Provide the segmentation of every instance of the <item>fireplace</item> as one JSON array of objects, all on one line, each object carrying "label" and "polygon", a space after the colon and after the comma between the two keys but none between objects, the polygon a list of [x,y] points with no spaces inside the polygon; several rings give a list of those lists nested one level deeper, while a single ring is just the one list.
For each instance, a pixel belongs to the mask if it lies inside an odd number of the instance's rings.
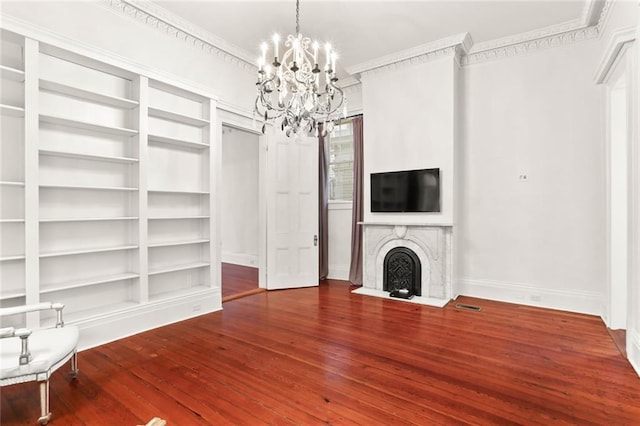
[{"label": "fireplace", "polygon": [[421,266],[419,258],[413,251],[406,247],[395,247],[386,254],[384,261],[384,266],[383,291],[388,291],[391,297],[396,297],[406,299],[410,299],[416,296],[421,296]]},{"label": "fireplace", "polygon": [[[363,286],[353,291],[354,293],[425,305],[443,307],[453,298],[452,278],[453,269],[452,262],[452,224],[399,224],[375,222],[364,222],[363,255]],[[395,292],[398,297],[391,298],[391,292]]]}]

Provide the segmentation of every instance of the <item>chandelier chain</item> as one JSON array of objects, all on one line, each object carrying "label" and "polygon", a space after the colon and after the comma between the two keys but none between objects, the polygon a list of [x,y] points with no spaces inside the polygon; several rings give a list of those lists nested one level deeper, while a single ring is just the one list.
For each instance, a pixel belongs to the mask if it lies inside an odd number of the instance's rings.
[{"label": "chandelier chain", "polygon": [[296,0],[296,36],[300,34],[299,14],[299,0]]}]

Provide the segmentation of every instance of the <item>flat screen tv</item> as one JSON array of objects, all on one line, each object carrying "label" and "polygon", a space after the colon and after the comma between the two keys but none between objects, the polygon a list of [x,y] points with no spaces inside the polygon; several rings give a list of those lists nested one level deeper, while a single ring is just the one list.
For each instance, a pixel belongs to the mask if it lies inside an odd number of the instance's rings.
[{"label": "flat screen tv", "polygon": [[440,212],[440,174],[438,168],[427,169],[376,173],[371,173],[371,212]]}]

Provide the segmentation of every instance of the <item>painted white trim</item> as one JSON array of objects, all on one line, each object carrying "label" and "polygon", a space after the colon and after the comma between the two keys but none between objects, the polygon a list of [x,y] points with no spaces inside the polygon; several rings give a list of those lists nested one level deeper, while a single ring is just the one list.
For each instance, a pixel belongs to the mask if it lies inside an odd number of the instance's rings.
[{"label": "painted white trim", "polygon": [[601,84],[606,83],[614,66],[624,49],[626,49],[635,39],[636,35],[636,31],[635,27],[626,27],[613,32],[598,66],[595,73],[594,78],[596,84]]},{"label": "painted white trim", "polygon": [[585,0],[582,13],[580,19],[580,24],[585,27],[597,24],[604,6],[605,2],[604,0]]},{"label": "painted white trim", "polygon": [[258,267],[258,255],[254,255],[245,253],[238,253],[222,251],[221,260],[223,263],[227,263],[251,267]]},{"label": "painted white trim", "polygon": [[627,339],[627,358],[630,363],[636,372],[639,377],[640,375],[640,332],[633,330],[627,330],[631,337]]},{"label": "painted white trim", "polygon": [[77,325],[80,329],[79,351],[88,349],[156,328],[212,312],[222,310],[221,295],[219,289],[212,288],[180,297],[148,303],[80,321],[67,323]]},{"label": "painted white trim", "polygon": [[600,316],[602,307],[602,295],[596,292],[575,290],[566,290],[550,288],[543,288],[527,284],[500,281],[465,279],[459,279],[457,285],[458,295],[476,297],[510,303],[581,313]]},{"label": "painted white trim", "polygon": [[465,52],[472,44],[469,33],[463,33],[445,38],[407,49],[388,55],[352,66],[347,68],[347,72],[352,75],[364,73],[377,69],[405,62],[415,58],[432,57],[435,52],[442,51],[460,45]]}]

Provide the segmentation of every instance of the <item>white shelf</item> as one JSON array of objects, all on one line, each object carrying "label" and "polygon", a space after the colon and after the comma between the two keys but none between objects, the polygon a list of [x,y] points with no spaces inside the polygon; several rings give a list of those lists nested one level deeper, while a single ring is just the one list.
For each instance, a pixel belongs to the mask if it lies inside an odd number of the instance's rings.
[{"label": "white shelf", "polygon": [[148,244],[148,248],[169,247],[187,245],[192,245],[209,243],[210,241],[207,239],[200,239],[198,240],[178,241],[174,242],[170,242],[158,243]]},{"label": "white shelf", "polygon": [[7,300],[19,298],[24,297],[26,296],[26,292],[23,290],[15,290],[11,291],[8,291],[0,295],[0,300]]},{"label": "white shelf", "polygon": [[3,115],[17,117],[24,117],[25,112],[24,108],[20,107],[12,106],[13,105],[0,104],[0,113]]},{"label": "white shelf", "polygon": [[108,156],[92,154],[86,154],[62,151],[39,149],[40,155],[61,157],[78,159],[82,159],[94,161],[102,161],[109,162],[130,164],[131,163],[136,163],[140,160],[134,158],[124,157]]},{"label": "white shelf", "polygon": [[16,256],[12,256],[0,257],[0,262],[19,261],[26,259],[24,255],[14,255]]},{"label": "white shelf", "polygon": [[180,220],[201,219],[208,219],[211,217],[209,216],[177,216],[169,217],[167,216],[163,217],[159,217],[155,216],[157,217],[148,217],[148,220]]},{"label": "white shelf", "polygon": [[48,80],[40,79],[39,82],[40,89],[74,97],[90,101],[96,103],[103,104],[125,109],[131,109],[136,108],[139,104],[138,102],[127,98],[117,97],[90,91]]},{"label": "white shelf", "polygon": [[123,273],[121,274],[117,274],[90,278],[65,282],[43,286],[40,291],[41,294],[45,294],[60,291],[108,283],[138,278],[140,274],[134,273]]},{"label": "white shelf", "polygon": [[26,221],[23,219],[0,219],[0,223],[23,223]]},{"label": "white shelf", "polygon": [[97,132],[105,133],[120,136],[133,136],[138,134],[137,130],[125,128],[110,126],[94,123],[64,118],[40,114],[40,121],[46,123],[70,127]]},{"label": "white shelf", "polygon": [[199,118],[180,114],[170,111],[153,107],[149,107],[148,110],[149,116],[168,120],[189,125],[197,127],[204,127],[210,124],[209,121]]},{"label": "white shelf", "polygon": [[0,77],[4,79],[20,82],[23,82],[25,78],[25,75],[24,71],[14,68],[2,65],[0,65]]},{"label": "white shelf", "polygon": [[149,276],[167,273],[181,271],[185,270],[202,268],[211,266],[209,262],[196,262],[194,263],[186,264],[169,266],[160,268],[153,270],[149,270]]},{"label": "white shelf", "polygon": [[156,301],[170,299],[177,297],[181,297],[209,291],[211,288],[205,285],[198,285],[193,287],[167,292],[160,293],[150,296],[150,301]]},{"label": "white shelf", "polygon": [[40,223],[68,223],[79,222],[108,221],[120,221],[137,220],[140,218],[136,217],[86,217],[84,218],[60,218],[40,219]]},{"label": "white shelf", "polygon": [[40,185],[40,188],[47,189],[71,189],[88,190],[111,191],[123,191],[128,192],[137,191],[139,188],[121,187],[112,187],[94,186],[72,185]]},{"label": "white shelf", "polygon": [[133,250],[139,247],[136,245],[124,245],[122,246],[109,247],[101,248],[92,248],[75,250],[61,251],[57,252],[41,253],[39,257],[42,258],[46,258],[62,256],[78,255],[98,253],[103,253],[117,251]]},{"label": "white shelf", "polygon": [[25,186],[24,182],[12,181],[0,181],[0,186],[6,186],[23,187]]},{"label": "white shelf", "polygon": [[201,195],[209,195],[210,193],[211,192],[203,191],[199,191],[177,190],[172,190],[152,189],[148,189],[149,194],[150,193],[154,193],[175,194],[180,194]]},{"label": "white shelf", "polygon": [[148,137],[148,141],[151,143],[158,143],[172,145],[189,148],[202,150],[207,149],[211,146],[204,143],[184,140],[162,136],[149,134]]}]

